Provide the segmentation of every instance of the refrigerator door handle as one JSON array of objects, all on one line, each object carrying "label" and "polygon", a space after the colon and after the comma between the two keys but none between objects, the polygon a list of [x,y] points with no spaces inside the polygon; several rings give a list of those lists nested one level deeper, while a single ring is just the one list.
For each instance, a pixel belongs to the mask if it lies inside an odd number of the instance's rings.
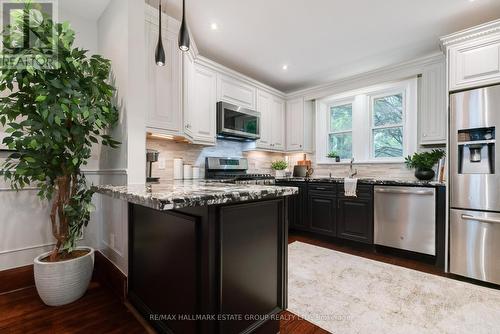
[{"label": "refrigerator door handle", "polygon": [[471,220],[486,223],[500,224],[500,220],[484,218],[479,217],[475,217],[471,215],[466,214],[462,214],[461,217],[464,220]]}]

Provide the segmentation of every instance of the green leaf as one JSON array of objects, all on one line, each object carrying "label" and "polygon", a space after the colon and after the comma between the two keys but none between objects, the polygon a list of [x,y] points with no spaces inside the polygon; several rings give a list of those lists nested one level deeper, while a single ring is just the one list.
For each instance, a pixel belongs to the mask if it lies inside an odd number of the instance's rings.
[{"label": "green leaf", "polygon": [[35,101],[38,102],[42,102],[46,100],[47,96],[41,95],[40,95],[36,97]]}]

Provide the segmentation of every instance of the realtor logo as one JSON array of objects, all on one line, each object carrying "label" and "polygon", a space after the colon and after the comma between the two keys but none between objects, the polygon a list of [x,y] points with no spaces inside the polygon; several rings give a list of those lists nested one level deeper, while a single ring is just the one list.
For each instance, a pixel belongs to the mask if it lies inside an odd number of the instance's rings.
[{"label": "realtor logo", "polygon": [[0,47],[0,69],[19,68],[40,68],[49,69],[53,67],[57,58],[57,31],[56,26],[51,22],[57,22],[57,0],[0,0],[0,23],[2,31]]}]

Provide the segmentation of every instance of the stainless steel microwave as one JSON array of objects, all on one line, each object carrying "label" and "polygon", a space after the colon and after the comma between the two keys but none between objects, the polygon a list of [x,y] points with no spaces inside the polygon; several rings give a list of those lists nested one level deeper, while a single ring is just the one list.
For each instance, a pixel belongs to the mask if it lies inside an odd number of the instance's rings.
[{"label": "stainless steel microwave", "polygon": [[224,102],[217,102],[217,137],[222,138],[240,140],[256,140],[260,138],[260,112],[255,111]]}]

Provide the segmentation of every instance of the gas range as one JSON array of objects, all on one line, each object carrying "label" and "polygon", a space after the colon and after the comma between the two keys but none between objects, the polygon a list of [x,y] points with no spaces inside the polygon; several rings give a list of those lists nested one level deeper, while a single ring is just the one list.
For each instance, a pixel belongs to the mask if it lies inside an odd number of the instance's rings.
[{"label": "gas range", "polygon": [[246,184],[269,185],[275,184],[275,179],[271,174],[251,173],[247,173],[248,167],[248,162],[246,158],[211,157],[207,157],[205,165],[205,175],[207,179],[237,184]]}]

